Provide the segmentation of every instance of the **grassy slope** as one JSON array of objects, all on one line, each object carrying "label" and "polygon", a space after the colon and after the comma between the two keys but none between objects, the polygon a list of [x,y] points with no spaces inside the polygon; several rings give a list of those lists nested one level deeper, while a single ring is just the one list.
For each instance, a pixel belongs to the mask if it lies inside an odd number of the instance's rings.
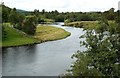
[{"label": "grassy slope", "polygon": [[[5,26],[5,30],[7,33],[7,37],[4,41],[3,39],[2,46],[2,47],[17,46],[21,45],[25,45],[37,43],[39,42],[39,43],[43,41],[50,41],[55,40],[62,39],[70,35],[71,34],[63,29],[55,27],[49,26],[41,26],[37,27],[36,33],[35,37],[34,35],[35,38],[27,36],[28,35],[26,35],[21,32],[16,31],[18,30],[11,28],[13,27]],[[37,38],[38,39],[34,39],[36,38]]]},{"label": "grassy slope", "polygon": [[61,28],[59,28],[51,26],[38,26],[36,31],[35,38],[36,38],[43,41],[49,41],[61,39],[65,38],[70,35],[70,33]]},{"label": "grassy slope", "polygon": [[7,36],[5,40],[3,40],[2,44],[3,48],[5,46],[9,47],[7,46],[16,46],[20,45],[31,44],[39,42],[36,40],[36,39],[28,37],[22,33],[20,32],[19,32],[11,27],[7,26],[5,26],[5,31],[7,32]]}]

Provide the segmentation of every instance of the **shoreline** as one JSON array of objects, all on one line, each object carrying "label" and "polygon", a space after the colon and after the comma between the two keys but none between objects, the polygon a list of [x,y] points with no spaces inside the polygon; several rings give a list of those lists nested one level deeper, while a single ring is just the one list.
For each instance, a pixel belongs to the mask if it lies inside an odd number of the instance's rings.
[{"label": "shoreline", "polygon": [[4,48],[17,47],[26,46],[30,46],[43,43],[46,42],[55,41],[64,39],[70,36],[71,34],[70,32],[69,34],[62,38],[51,40],[40,41],[33,43],[27,44],[23,44],[11,46],[0,46],[0,48]]},{"label": "shoreline", "polygon": [[[8,40],[5,41],[7,42],[1,42],[0,48],[5,48],[14,47],[25,46],[29,46],[37,44],[44,43],[42,42],[54,41],[67,38],[67,37],[71,35],[71,33],[61,28],[52,26],[46,26],[40,25],[36,30],[36,35],[35,35],[31,37],[23,34],[21,33],[20,33],[14,29],[10,27],[5,27],[8,34],[7,36]],[[51,35],[52,34],[56,37],[51,37]],[[54,31],[55,32],[57,31],[57,34],[56,33],[54,35]],[[42,38],[43,38],[43,39],[39,38],[40,35]],[[42,37],[40,34],[40,33],[43,34]],[[8,33],[8,30],[12,30],[10,31]],[[12,34],[12,38],[11,38],[11,34]],[[59,34],[58,35],[59,32],[61,33]],[[48,37],[49,35],[50,37],[51,38]],[[45,37],[47,39],[44,39]],[[11,40],[9,41],[10,38]],[[47,34],[47,38],[46,36]],[[62,31],[62,34],[61,32]],[[17,34],[14,34],[15,33]],[[36,36],[36,39],[35,37]]]}]

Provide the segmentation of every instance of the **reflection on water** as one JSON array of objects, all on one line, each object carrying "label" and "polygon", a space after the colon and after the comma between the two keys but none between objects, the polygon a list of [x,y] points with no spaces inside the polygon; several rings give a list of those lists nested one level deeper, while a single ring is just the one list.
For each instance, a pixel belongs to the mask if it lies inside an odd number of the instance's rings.
[{"label": "reflection on water", "polygon": [[[36,50],[35,52],[36,49],[35,44],[34,46],[30,46],[18,47],[11,48],[3,49],[3,56],[2,57],[4,58],[3,61],[4,66],[5,65],[6,65],[8,64],[4,64],[5,63],[9,63],[15,65],[15,64],[19,64],[20,62],[25,63],[29,63],[35,60],[35,56],[36,52],[35,54]],[[6,61],[8,62],[4,62],[4,61]],[[24,56],[24,57],[23,58],[23,56]],[[10,60],[10,61],[9,62],[9,60]],[[18,60],[19,60],[19,61],[18,62]],[[3,70],[4,70],[4,69],[3,68]]]},{"label": "reflection on water", "polygon": [[79,36],[83,34],[84,32],[79,28],[65,27],[61,26],[62,23],[58,24],[60,25],[54,25],[54,26],[63,28],[68,31],[71,32],[71,36],[70,36],[65,39],[55,41],[47,42],[31,46],[27,46],[15,47],[3,49],[3,57],[2,55],[3,61],[3,75],[6,76],[57,76],[61,74],[66,72],[66,69],[68,69],[70,65],[73,60],[71,58],[72,54],[73,54],[78,50],[83,50],[86,48],[80,46],[79,42],[80,42]]}]

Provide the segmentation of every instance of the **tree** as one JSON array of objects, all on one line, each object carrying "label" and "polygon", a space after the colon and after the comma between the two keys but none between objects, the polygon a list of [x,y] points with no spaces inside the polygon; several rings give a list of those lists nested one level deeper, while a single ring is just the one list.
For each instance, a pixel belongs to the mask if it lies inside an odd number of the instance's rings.
[{"label": "tree", "polygon": [[37,20],[36,16],[26,16],[25,20],[23,22],[22,26],[22,30],[26,33],[30,35],[34,35],[34,34],[36,30]]},{"label": "tree", "polygon": [[71,57],[74,58],[78,59],[71,65],[71,69],[69,71],[68,69],[69,75],[74,76],[109,76],[113,77],[115,76],[120,77],[120,48],[120,32],[118,32],[120,28],[119,23],[113,22],[110,25],[105,19],[101,19],[103,20],[98,23],[100,24],[97,29],[91,30],[86,30],[86,33],[82,36],[79,38],[85,38],[86,40],[82,42],[81,41],[81,46],[85,46],[87,49],[87,50],[82,52],[80,51],[79,51]]},{"label": "tree", "polygon": [[19,21],[18,12],[17,14],[16,9],[17,8],[14,8],[10,11],[9,20],[13,25],[14,27]]},{"label": "tree", "polygon": [[35,17],[39,17],[39,10],[35,9],[34,12],[34,14],[37,16]]},{"label": "tree", "polygon": [[9,22],[12,22],[10,23],[14,26],[13,27],[18,29],[21,30],[21,26],[23,21],[25,18],[24,14],[20,13],[16,11],[16,8],[14,8],[10,11],[9,18]]},{"label": "tree", "polygon": [[11,10],[10,8],[5,6],[4,4],[0,4],[2,16],[2,22],[8,22],[9,21],[8,17],[9,19],[9,15]]},{"label": "tree", "polygon": [[115,15],[114,8],[112,8],[109,10],[104,12],[103,15],[106,19],[111,20],[115,20],[116,16]]},{"label": "tree", "polygon": [[14,27],[15,28],[16,28],[20,30],[22,29],[22,23],[25,18],[25,15],[21,13],[17,13],[18,16],[16,17],[18,17],[18,21]]},{"label": "tree", "polygon": [[43,15],[45,13],[45,9],[43,9],[42,12]]}]

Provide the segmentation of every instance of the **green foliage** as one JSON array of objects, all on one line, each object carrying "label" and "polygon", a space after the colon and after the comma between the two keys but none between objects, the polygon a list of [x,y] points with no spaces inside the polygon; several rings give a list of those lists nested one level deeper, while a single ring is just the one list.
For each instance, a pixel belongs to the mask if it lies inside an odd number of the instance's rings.
[{"label": "green foliage", "polygon": [[10,11],[9,20],[15,27],[15,23],[16,24],[20,21],[18,20],[19,18],[17,14],[16,9],[16,8],[14,8]]},{"label": "green foliage", "polygon": [[114,8],[111,8],[110,10],[103,12],[103,15],[106,19],[111,20],[115,20],[116,16],[114,10]]},{"label": "green foliage", "polygon": [[22,26],[22,30],[26,33],[30,35],[34,35],[34,34],[36,30],[37,20],[36,16],[26,16],[25,20],[23,22]]},{"label": "green foliage", "polygon": [[34,13],[36,16],[37,18],[39,15],[39,10],[35,9],[34,12]]},{"label": "green foliage", "polygon": [[9,17],[9,21],[13,26],[13,27],[18,29],[21,30],[22,29],[21,25],[22,27],[22,23],[25,18],[24,14],[20,13],[16,11],[16,8],[13,8],[10,12]]},{"label": "green foliage", "polygon": [[111,77],[115,76],[120,77],[120,32],[118,32],[120,28],[119,23],[113,22],[109,24],[106,19],[102,19],[99,23],[100,24],[97,29],[91,30],[86,30],[86,33],[82,36],[79,38],[84,38],[87,40],[80,42],[81,46],[85,46],[87,49],[87,50],[82,52],[78,51],[77,53],[72,56],[72,58],[76,58],[77,59],[73,64],[71,67],[72,68],[68,71],[71,76],[111,76]]},{"label": "green foliage", "polygon": [[72,56],[72,58],[77,58],[76,62],[73,63],[73,65],[71,65],[71,67],[73,69],[69,70],[66,71],[71,72],[72,76],[103,76],[103,75],[98,69],[94,68],[94,65],[93,67],[91,62],[92,62],[94,61],[90,59],[92,59],[87,53],[83,53],[78,51],[77,53]]},{"label": "green foliage", "polygon": [[79,21],[94,21],[99,20],[99,18],[101,15],[101,13],[97,12],[84,12],[86,13],[78,12],[74,12],[70,13],[66,13],[65,18],[66,19],[72,20],[72,22]]},{"label": "green foliage", "polygon": [[25,20],[25,15],[21,13],[19,13],[17,14],[18,20],[17,24],[15,24],[14,28],[16,28],[20,30],[22,30],[22,25],[24,18]]},{"label": "green foliage", "polygon": [[[114,8],[111,8],[110,10],[103,12],[66,12],[62,13],[64,12],[61,13],[56,10],[54,11],[48,12],[44,10],[46,9],[43,9],[40,13],[40,11],[36,9],[32,12],[25,12],[27,11],[19,12],[20,13],[22,13],[27,16],[28,15],[34,15],[39,18],[39,17],[42,18],[51,19],[56,21],[57,22],[63,22],[67,19],[71,20],[72,22],[79,21],[96,21],[100,19],[101,16],[102,18],[102,16],[109,20],[114,20],[116,17],[116,12],[114,12]],[[14,9],[12,9],[8,7],[5,6],[5,5],[1,5],[3,6],[2,10],[3,8],[2,13],[3,11],[3,15],[2,19],[3,17],[3,22],[8,22],[9,20],[7,19],[10,19],[10,22],[15,23],[19,21],[18,11]],[[40,21],[40,20],[41,19],[37,20]],[[42,19],[41,21],[43,21]]]},{"label": "green foliage", "polygon": [[3,4],[1,4],[0,7],[2,7],[1,10],[2,8],[1,12],[2,10],[2,22],[8,22],[9,18],[9,16],[11,9]]},{"label": "green foliage", "polygon": [[21,25],[25,17],[23,13],[21,13],[17,12],[16,8],[14,8],[12,9],[8,7],[3,4],[1,4],[0,7],[2,7],[0,12],[2,13],[2,22],[10,22],[13,26],[13,27],[21,30]]}]

